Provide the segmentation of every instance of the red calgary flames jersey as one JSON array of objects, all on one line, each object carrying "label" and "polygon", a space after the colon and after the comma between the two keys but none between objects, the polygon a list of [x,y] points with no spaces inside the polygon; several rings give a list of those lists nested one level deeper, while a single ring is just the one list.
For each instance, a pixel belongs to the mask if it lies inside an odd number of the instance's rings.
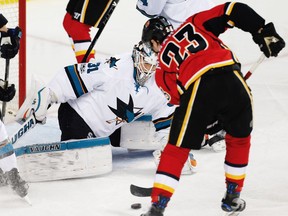
[{"label": "red calgary flames jersey", "polygon": [[[236,13],[234,6],[238,3],[232,2],[213,7],[211,10],[204,11],[196,14],[187,19],[182,25],[166,38],[159,53],[159,66],[156,72],[156,82],[172,104],[179,104],[180,95],[197,79],[212,68],[217,68],[234,64],[234,63],[239,62],[230,49],[217,37],[228,28],[236,26],[246,31],[253,31],[262,25],[265,21],[250,8],[243,7],[237,8]],[[240,12],[246,13],[249,12],[252,17],[255,18],[255,23],[247,24],[252,26],[245,26],[246,20],[241,22]]]}]

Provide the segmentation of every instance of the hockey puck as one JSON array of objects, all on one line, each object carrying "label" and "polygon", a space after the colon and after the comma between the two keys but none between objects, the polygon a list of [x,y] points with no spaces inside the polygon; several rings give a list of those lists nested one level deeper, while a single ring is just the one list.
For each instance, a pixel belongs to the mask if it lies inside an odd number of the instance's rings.
[{"label": "hockey puck", "polygon": [[142,207],[141,203],[135,203],[131,205],[131,208],[134,209],[140,209]]}]

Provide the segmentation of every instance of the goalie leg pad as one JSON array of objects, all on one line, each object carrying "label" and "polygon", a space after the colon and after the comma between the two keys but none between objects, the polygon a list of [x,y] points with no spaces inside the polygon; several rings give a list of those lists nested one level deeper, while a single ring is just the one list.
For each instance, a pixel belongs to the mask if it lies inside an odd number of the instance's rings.
[{"label": "goalie leg pad", "polygon": [[48,181],[64,179],[90,177],[108,173],[112,171],[112,152],[109,138],[92,138],[94,139],[73,140],[73,141],[49,143],[45,144],[36,144],[15,149],[18,161],[18,165],[21,176],[27,181],[31,182]]},{"label": "goalie leg pad", "polygon": [[1,170],[5,173],[5,172],[10,170],[13,168],[17,168],[17,163],[15,154],[14,149],[11,143],[8,139],[3,140],[5,141],[0,142],[0,166]]},{"label": "goalie leg pad", "polygon": [[154,137],[155,133],[155,129],[154,125],[152,121],[152,117],[147,115],[148,116],[142,116],[141,119],[137,119],[137,120],[128,124],[124,124],[121,128],[121,132],[120,147],[125,148],[131,150],[153,150],[162,149],[163,147],[162,143],[160,142]]}]

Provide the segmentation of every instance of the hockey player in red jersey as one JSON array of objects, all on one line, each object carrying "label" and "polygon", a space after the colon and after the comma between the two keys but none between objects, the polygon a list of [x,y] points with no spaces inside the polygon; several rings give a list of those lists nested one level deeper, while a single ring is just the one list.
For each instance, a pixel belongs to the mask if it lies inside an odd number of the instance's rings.
[{"label": "hockey player in red jersey", "polygon": [[144,25],[142,40],[150,43],[154,50],[159,52],[158,56],[159,66],[156,71],[156,83],[171,103],[177,105],[171,125],[168,143],[163,151],[155,177],[151,196],[152,204],[148,212],[141,216],[162,216],[167,205],[179,182],[182,167],[191,149],[200,149],[203,136],[207,126],[216,120],[221,122],[226,132],[226,153],[224,166],[227,191],[221,203],[221,208],[226,212],[239,212],[244,210],[246,203],[239,197],[243,187],[249,156],[251,133],[253,125],[252,104],[252,95],[250,89],[244,79],[240,69],[240,64],[233,52],[217,37],[231,27],[237,27],[244,31],[251,33],[254,41],[260,48],[266,57],[276,56],[285,47],[285,42],[277,33],[272,22],[266,23],[264,19],[246,4],[235,2],[228,2],[188,18],[182,25],[166,38],[166,31],[168,27],[163,17],[151,19]]},{"label": "hockey player in red jersey", "polygon": [[[63,22],[63,26],[65,30],[68,34],[70,41],[78,63],[81,63],[91,43],[90,30],[91,26],[92,27],[98,28],[100,23],[105,19],[105,14],[108,10],[113,1],[109,0],[94,1],[80,0],[69,0],[66,9],[67,13],[65,15]],[[92,50],[88,56],[83,62],[89,62],[90,58],[94,58],[95,50]]]},{"label": "hockey player in red jersey", "polygon": [[[175,30],[181,24],[189,17],[201,11],[207,10],[216,5],[212,0],[138,0],[137,2],[136,9],[144,15],[150,18],[158,16],[162,16],[166,18],[168,23],[169,21]],[[212,131],[205,135],[205,139],[202,145],[205,149],[206,147],[210,147],[216,152],[225,150],[225,140],[224,142],[225,130],[219,130],[216,134]]]}]

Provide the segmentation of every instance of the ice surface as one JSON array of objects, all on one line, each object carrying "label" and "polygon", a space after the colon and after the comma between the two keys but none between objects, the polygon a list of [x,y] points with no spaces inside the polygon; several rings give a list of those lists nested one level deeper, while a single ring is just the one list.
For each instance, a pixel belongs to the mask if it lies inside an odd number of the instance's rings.
[{"label": "ice surface", "polygon": [[[250,161],[242,197],[247,201],[247,209],[240,215],[255,216],[288,216],[288,144],[286,134],[288,130],[288,53],[287,48],[276,58],[266,59],[248,81],[253,91],[255,106],[255,118]],[[155,167],[151,152],[129,152],[124,149],[113,149],[113,171],[109,174],[93,178],[36,183],[31,183],[29,195],[33,205],[29,205],[12,193],[8,187],[0,188],[0,216],[77,216],[81,215],[90,216],[115,216],[139,215],[148,208],[150,199],[133,197],[129,192],[130,183],[149,187],[153,182]],[[62,26],[62,22],[67,1],[59,0],[32,0],[27,2],[27,33],[28,87],[32,74],[46,81],[52,78],[59,68],[75,62],[74,57],[67,38]],[[224,192],[224,173],[223,168],[224,152],[215,153],[208,149],[193,152],[199,163],[198,173],[190,176],[183,176],[166,212],[165,216],[177,215],[182,216],[207,216],[222,215],[220,208],[220,202]],[[126,0],[121,0],[96,46],[98,55],[102,56],[106,54],[126,52],[132,49],[133,45],[140,40],[142,25],[146,19],[135,10],[136,1]],[[257,0],[244,0],[240,2],[248,3],[268,21],[273,21],[280,34],[288,41],[287,1]],[[227,33],[222,38],[237,54],[243,65],[243,72],[248,70],[261,54],[258,47],[253,43],[249,34],[234,29]],[[48,131],[46,127],[39,126],[38,131],[44,135],[28,138],[35,142],[45,142],[52,138],[58,140],[60,135],[55,129]],[[130,205],[135,202],[142,202],[142,210],[130,210]],[[56,121],[57,107],[49,111],[50,119]],[[218,0],[217,3],[225,2]]]}]

